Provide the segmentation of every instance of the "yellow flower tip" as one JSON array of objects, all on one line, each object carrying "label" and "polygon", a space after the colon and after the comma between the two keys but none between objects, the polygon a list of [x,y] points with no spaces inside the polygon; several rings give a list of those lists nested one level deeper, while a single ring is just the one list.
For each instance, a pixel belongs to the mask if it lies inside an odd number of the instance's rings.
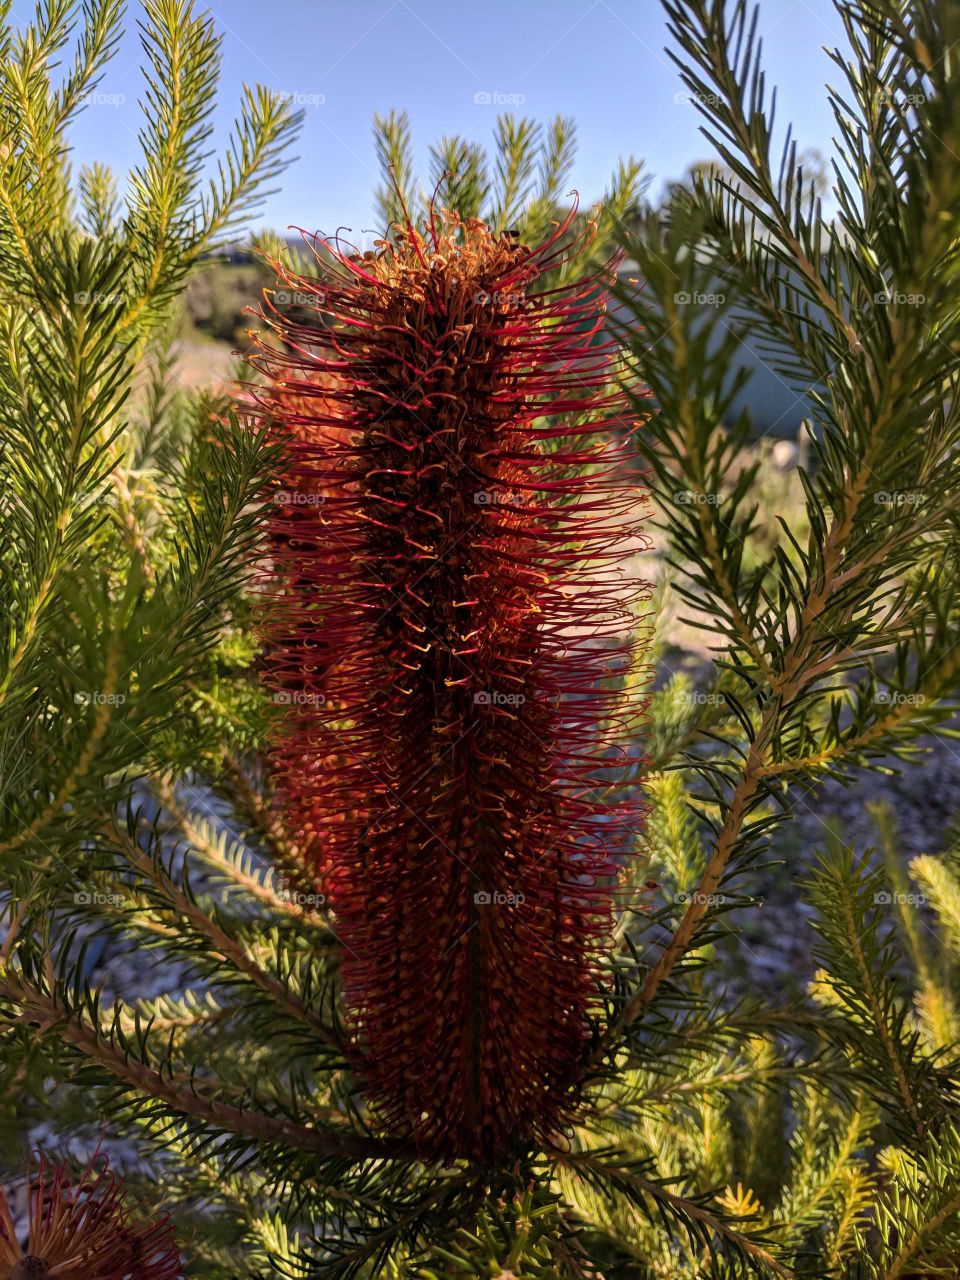
[{"label": "yellow flower tip", "polygon": [[763,1211],[761,1203],[755,1196],[751,1189],[743,1187],[742,1183],[738,1183],[735,1191],[731,1186],[727,1186],[724,1192],[718,1199],[718,1203],[734,1216],[742,1218],[754,1218],[760,1216]]}]

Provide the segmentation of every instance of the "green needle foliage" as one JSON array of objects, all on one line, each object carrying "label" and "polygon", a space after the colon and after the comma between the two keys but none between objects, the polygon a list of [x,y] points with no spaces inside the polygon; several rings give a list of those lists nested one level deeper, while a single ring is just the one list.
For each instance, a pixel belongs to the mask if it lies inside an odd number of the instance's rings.
[{"label": "green needle foliage", "polygon": [[[574,197],[568,186],[577,152],[576,124],[571,117],[556,116],[545,129],[531,118],[505,113],[497,116],[493,154],[457,136],[447,136],[429,147],[429,171],[423,183],[416,180],[410,124],[406,111],[374,116],[374,140],[381,177],[374,197],[379,223],[386,228],[427,212],[434,198],[438,206],[455,209],[465,218],[481,218],[497,231],[515,235],[522,243],[535,244],[544,239]],[[639,160],[620,160],[602,200],[585,215],[596,222],[596,236],[588,252],[575,263],[560,264],[553,274],[556,283],[608,260],[622,229],[637,217],[646,183]]]},{"label": "green needle foliage", "polygon": [[[818,967],[794,1001],[744,979],[738,927],[751,919],[771,864],[789,848],[788,817],[826,776],[848,780],[917,756],[953,713],[958,667],[956,460],[960,329],[955,251],[960,190],[960,14],[948,0],[837,0],[852,52],[837,56],[835,222],[827,221],[790,144],[777,156],[753,10],[743,0],[665,0],[676,58],[719,163],[629,230],[639,169],[626,164],[599,215],[598,254],[618,231],[645,285],[620,289],[626,359],[652,394],[639,402],[649,477],[679,599],[716,648],[709,677],[672,676],[652,697],[648,738],[624,785],[646,787],[653,811],[614,934],[577,1125],[550,1149],[517,1151],[503,1167],[433,1166],[376,1125],[349,1067],[341,1012],[337,920],[302,873],[300,854],[272,805],[260,753],[272,710],[257,688],[248,575],[259,553],[273,454],[222,398],[177,392],[168,342],[177,299],[197,259],[247,217],[280,165],[298,121],[266,90],[247,91],[233,137],[211,180],[203,163],[219,53],[211,23],[184,0],[144,5],[143,158],[124,188],[97,165],[70,180],[64,132],[117,42],[119,4],[46,2],[23,34],[0,25],[0,565],[0,1170],[13,1174],[29,1146],[109,1143],[143,1201],[174,1213],[189,1276],[244,1280],[258,1277],[723,1280],[752,1275],[871,1280],[954,1275],[960,1263],[960,868],[955,851],[903,861],[891,815],[877,811],[878,850],[852,850],[834,836],[790,867]],[[438,199],[535,240],[564,202],[573,127],[500,118],[493,158],[458,138],[434,147],[427,189],[416,185],[405,116],[377,122],[383,221]],[[735,414],[737,350],[748,329],[783,378],[810,396],[812,449],[801,516],[760,538],[748,420]],[[76,58],[55,81],[53,65],[75,35]]]},{"label": "green needle foliage", "polygon": [[[148,89],[143,101],[142,162],[132,174],[122,203],[112,176],[100,167],[81,174],[79,214],[71,200],[65,130],[96,84],[119,35],[120,5],[111,1],[84,5],[74,68],[58,83],[55,56],[69,43],[78,15],[75,5],[50,1],[19,36],[0,25],[5,55],[0,86],[0,347],[2,634],[0,649],[0,846],[20,871],[62,866],[72,843],[90,836],[82,799],[89,788],[102,801],[106,782],[121,779],[158,750],[183,693],[183,683],[220,635],[260,530],[255,505],[272,460],[261,439],[238,428],[224,404],[199,406],[150,458],[165,399],[165,321],[190,268],[262,197],[299,123],[281,100],[264,89],[250,90],[215,180],[201,177],[220,52],[211,20],[180,0],[145,4],[141,29]],[[151,368],[155,376],[145,404],[136,379]]]}]

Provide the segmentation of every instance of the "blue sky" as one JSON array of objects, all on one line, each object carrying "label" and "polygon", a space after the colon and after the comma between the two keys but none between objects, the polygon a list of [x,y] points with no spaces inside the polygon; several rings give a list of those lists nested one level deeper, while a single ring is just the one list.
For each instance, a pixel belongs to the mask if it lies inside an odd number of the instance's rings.
[{"label": "blue sky", "polygon": [[[491,140],[498,106],[545,121],[558,112],[576,117],[581,142],[572,181],[586,201],[599,197],[620,154],[643,158],[657,190],[692,161],[709,155],[694,108],[682,100],[682,86],[663,49],[668,35],[658,0],[474,0],[472,4],[435,0],[214,0],[210,7],[224,36],[222,83],[215,123],[220,140],[229,126],[243,81],[262,81],[306,103],[306,121],[294,161],[256,223],[281,230],[291,224],[327,231],[344,224],[358,233],[373,226],[371,191],[377,179],[371,133],[371,114],[406,107],[423,167],[429,143],[446,132],[481,141]],[[800,144],[828,149],[833,128],[823,84],[836,76],[821,47],[841,43],[842,33],[831,0],[761,0],[761,22],[769,77],[778,87],[778,121],[793,120]],[[136,161],[140,56],[134,20],[140,5],[130,0],[124,41],[99,88],[103,102],[88,106],[72,130],[76,161],[100,159],[122,173]],[[13,0],[14,22],[32,10],[31,0]]]}]

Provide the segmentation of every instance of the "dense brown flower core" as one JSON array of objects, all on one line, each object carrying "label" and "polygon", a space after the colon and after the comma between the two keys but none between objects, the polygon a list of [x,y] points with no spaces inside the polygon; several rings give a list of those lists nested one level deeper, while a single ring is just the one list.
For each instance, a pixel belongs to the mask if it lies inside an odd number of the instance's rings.
[{"label": "dense brown flower core", "polygon": [[12,1273],[13,1280],[41,1280],[48,1275],[51,1266],[45,1260],[34,1255],[26,1255]]}]

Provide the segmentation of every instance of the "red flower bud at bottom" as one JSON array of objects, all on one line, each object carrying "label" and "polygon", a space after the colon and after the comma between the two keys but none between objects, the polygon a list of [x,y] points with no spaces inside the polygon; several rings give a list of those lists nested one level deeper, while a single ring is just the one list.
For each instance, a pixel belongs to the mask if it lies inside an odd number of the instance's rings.
[{"label": "red flower bud at bottom", "polygon": [[36,1176],[29,1179],[27,1237],[25,1247],[20,1244],[9,1204],[0,1190],[0,1280],[131,1280],[178,1280],[182,1273],[179,1254],[166,1218],[144,1225],[131,1223],[126,1209],[123,1184],[102,1165],[98,1170],[92,1160],[74,1185],[61,1167],[49,1172],[42,1160]]}]

